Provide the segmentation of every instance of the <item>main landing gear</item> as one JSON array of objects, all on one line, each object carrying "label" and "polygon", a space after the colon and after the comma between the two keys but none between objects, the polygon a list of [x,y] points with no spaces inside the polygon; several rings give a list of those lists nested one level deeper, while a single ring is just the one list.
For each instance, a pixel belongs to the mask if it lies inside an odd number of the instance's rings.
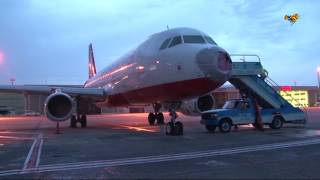
[{"label": "main landing gear", "polygon": [[153,106],[155,113],[149,113],[148,118],[149,125],[155,125],[155,123],[156,121],[158,125],[163,125],[164,123],[164,117],[163,113],[159,112],[161,108],[161,104],[155,103],[157,104],[153,104]]},{"label": "main landing gear", "polygon": [[178,121],[176,123],[175,119],[176,120],[178,116],[176,112],[177,107],[178,109],[179,104],[175,103],[176,104],[171,104],[169,107],[169,115],[171,116],[171,120],[166,125],[166,135],[175,135],[180,136],[178,135],[183,135],[183,125],[182,123]]},{"label": "main landing gear", "polygon": [[82,128],[85,128],[87,125],[87,119],[86,114],[80,114],[82,115],[76,114],[78,115],[72,115],[70,121],[70,127],[72,128],[76,128],[77,126],[77,122],[79,122],[80,123]]}]

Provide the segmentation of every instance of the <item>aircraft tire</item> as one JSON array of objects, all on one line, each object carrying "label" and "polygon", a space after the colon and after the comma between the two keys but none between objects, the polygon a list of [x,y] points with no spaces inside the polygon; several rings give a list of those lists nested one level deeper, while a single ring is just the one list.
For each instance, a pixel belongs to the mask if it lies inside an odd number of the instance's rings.
[{"label": "aircraft tire", "polygon": [[76,128],[77,126],[76,125],[77,121],[75,116],[73,114],[70,119],[70,127],[72,128]]},{"label": "aircraft tire", "polygon": [[174,130],[175,128],[172,122],[168,122],[166,125],[166,135],[174,135],[175,130],[174,132]]},{"label": "aircraft tire", "polygon": [[165,124],[164,121],[164,117],[163,113],[159,112],[161,113],[159,113],[156,115],[157,123],[158,125],[162,125]]},{"label": "aircraft tire", "polygon": [[177,135],[183,135],[183,124],[179,121],[175,123],[174,130],[174,134]]},{"label": "aircraft tire", "polygon": [[155,114],[153,113],[149,113],[148,118],[149,125],[154,125],[156,118]]},{"label": "aircraft tire", "polygon": [[81,127],[84,128],[87,126],[87,118],[85,114],[83,114],[82,116],[81,114],[80,124],[81,122]]}]

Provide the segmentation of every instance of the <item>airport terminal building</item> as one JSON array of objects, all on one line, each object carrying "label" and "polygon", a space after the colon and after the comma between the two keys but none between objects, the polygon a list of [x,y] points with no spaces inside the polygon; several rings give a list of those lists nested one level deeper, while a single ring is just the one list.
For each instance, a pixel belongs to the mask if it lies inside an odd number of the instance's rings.
[{"label": "airport terminal building", "polygon": [[[44,103],[46,99],[46,95],[22,94],[0,93],[0,113],[2,109],[13,109],[14,114],[22,114],[29,113],[44,114]],[[283,97],[296,107],[308,107],[315,106],[316,102],[320,100],[319,98],[317,101],[317,95],[319,91],[319,88],[315,86],[280,86],[279,92]],[[222,107],[225,101],[231,99],[237,99],[241,97],[238,90],[232,86],[225,86],[227,87],[222,87],[214,91],[213,94],[216,100],[216,108]],[[148,112],[153,109],[149,107],[143,108],[106,108],[98,109],[94,107],[93,108],[92,114],[106,113],[129,112]]]},{"label": "airport terminal building", "polygon": [[[298,107],[310,107],[315,106],[316,102],[319,102],[320,100],[318,96],[319,91],[320,91],[318,87],[316,86],[282,86],[278,87],[273,88],[277,89],[281,96],[293,105],[293,106]],[[216,99],[216,101],[217,107],[221,107],[224,103],[227,100],[232,99],[236,99],[240,98],[240,95],[238,90],[232,86],[228,86],[226,87],[222,87],[214,91],[213,94]]]}]

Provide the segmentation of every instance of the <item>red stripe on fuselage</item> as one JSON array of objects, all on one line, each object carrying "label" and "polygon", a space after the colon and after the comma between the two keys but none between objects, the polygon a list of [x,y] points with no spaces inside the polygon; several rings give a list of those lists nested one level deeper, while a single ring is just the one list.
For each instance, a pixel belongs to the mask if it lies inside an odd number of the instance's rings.
[{"label": "red stripe on fuselage", "polygon": [[136,104],[147,104],[157,102],[171,101],[175,101],[190,98],[197,97],[204,94],[209,92],[217,88],[223,84],[222,82],[217,82],[212,80],[208,78],[198,78],[200,79],[195,79],[176,82],[158,85],[143,88],[130,91],[108,96],[108,101],[107,106],[128,106]]}]

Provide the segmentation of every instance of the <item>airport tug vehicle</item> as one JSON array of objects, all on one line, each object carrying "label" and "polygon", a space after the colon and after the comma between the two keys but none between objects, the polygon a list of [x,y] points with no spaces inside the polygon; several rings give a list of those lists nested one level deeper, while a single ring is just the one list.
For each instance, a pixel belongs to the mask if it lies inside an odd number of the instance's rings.
[{"label": "airport tug vehicle", "polygon": [[235,99],[226,101],[222,109],[217,109],[205,111],[201,113],[201,119],[200,123],[204,125],[208,131],[214,131],[218,127],[221,132],[226,133],[230,131],[233,126],[238,127],[238,125],[252,124],[255,127],[262,130],[264,125],[268,125],[273,129],[280,129],[284,123],[288,123],[305,124],[307,121],[307,114],[302,110],[293,106],[279,94],[277,88],[281,89],[273,80],[269,78],[266,70],[262,67],[259,56],[255,55],[260,60],[257,62],[232,62],[232,72],[229,81],[232,84],[239,90],[242,99]]}]

